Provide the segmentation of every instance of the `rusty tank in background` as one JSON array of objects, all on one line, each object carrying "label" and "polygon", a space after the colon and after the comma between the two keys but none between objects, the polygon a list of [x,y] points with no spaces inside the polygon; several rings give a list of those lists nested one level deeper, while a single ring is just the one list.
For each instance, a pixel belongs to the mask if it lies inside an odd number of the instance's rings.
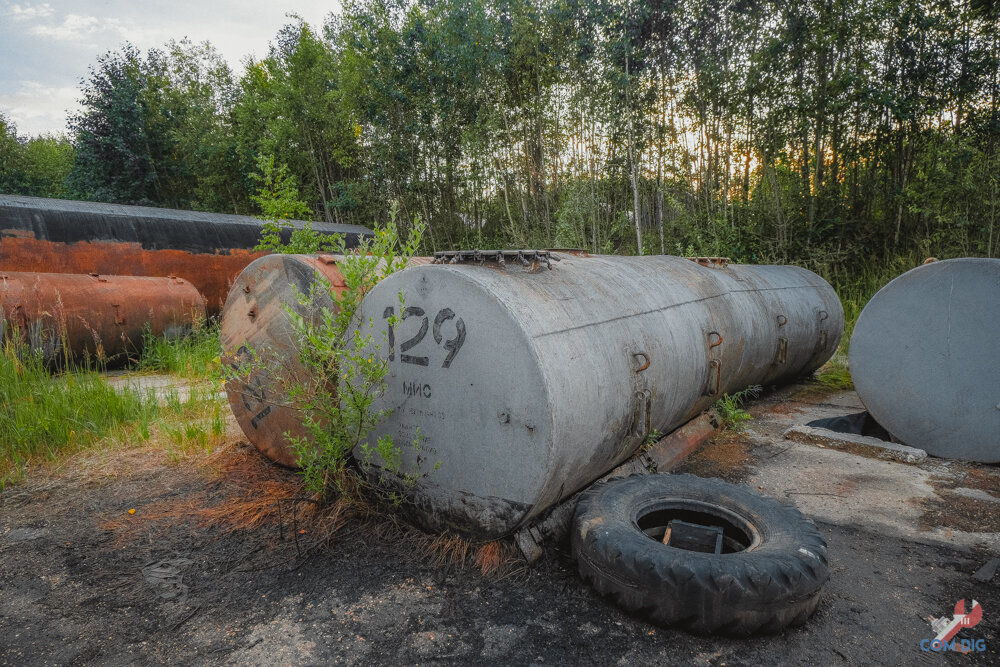
[{"label": "rusty tank in background", "polygon": [[[253,217],[156,208],[6,195],[0,194],[0,270],[28,272],[149,276],[178,276],[192,283],[206,299],[207,312],[211,315],[218,313],[236,276],[253,260],[266,254],[252,250],[260,240],[263,222]],[[356,246],[360,238],[374,233],[365,227],[314,222],[311,228],[322,234],[345,234],[348,247]],[[305,225],[300,221],[289,221],[293,228],[282,231],[286,243],[292,231]]]},{"label": "rusty tank in background", "polygon": [[871,416],[898,441],[937,456],[989,463],[1000,463],[1000,259],[964,258],[929,262],[895,278],[872,297],[859,316],[851,340],[849,362],[856,391]]},{"label": "rusty tank in background", "polygon": [[[328,254],[310,255],[266,255],[244,268],[235,281],[220,316],[220,335],[224,362],[239,373],[239,378],[227,380],[226,389],[231,408],[247,439],[272,460],[287,466],[295,466],[296,460],[284,433],[306,436],[301,413],[286,403],[288,385],[307,381],[306,370],[299,360],[297,342],[285,308],[289,307],[305,317],[316,319],[324,308],[334,309],[333,299],[325,290],[317,293],[311,313],[299,303],[297,295],[308,295],[315,284],[317,274],[328,281],[333,292],[338,295],[347,287],[338,265],[342,257]],[[427,264],[432,258],[411,258],[410,265]]]},{"label": "rusty tank in background", "polygon": [[[700,413],[724,395],[752,385],[785,382],[815,370],[833,355],[845,324],[841,304],[832,287],[813,272],[794,266],[745,266],[704,258],[700,262],[672,256],[587,256],[541,251],[439,253],[439,264],[410,268],[385,278],[364,299],[359,313],[363,332],[380,340],[388,318],[400,308],[399,293],[406,301],[390,339],[388,390],[372,409],[393,409],[370,437],[391,435],[402,456],[402,468],[394,471],[371,466],[376,475],[410,498],[415,521],[434,531],[450,529],[480,540],[505,536],[543,516],[548,509],[631,457],[652,431],[669,432]],[[401,474],[417,476],[414,484],[399,483]],[[410,444],[420,438],[419,450]]]},{"label": "rusty tank in background", "polygon": [[169,338],[184,335],[194,322],[203,320],[206,315],[204,299],[190,282],[174,276],[170,278],[15,272],[0,270],[0,338],[8,340],[16,339],[38,352],[49,362],[89,360],[110,366],[121,365],[141,349],[145,332]]}]

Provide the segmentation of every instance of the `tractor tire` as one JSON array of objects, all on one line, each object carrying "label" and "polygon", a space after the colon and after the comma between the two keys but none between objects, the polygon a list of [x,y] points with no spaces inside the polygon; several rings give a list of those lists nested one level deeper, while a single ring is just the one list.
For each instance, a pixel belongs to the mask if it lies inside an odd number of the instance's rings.
[{"label": "tractor tire", "polygon": [[[656,474],[634,476],[596,484],[581,495],[573,521],[572,550],[582,577],[627,610],[647,616],[660,625],[680,627],[699,634],[745,635],[772,632],[804,623],[815,610],[828,575],[827,544],[813,522],[777,500],[722,481],[687,475]],[[722,528],[722,554],[695,551],[664,545],[662,538],[668,521],[675,520]]]}]

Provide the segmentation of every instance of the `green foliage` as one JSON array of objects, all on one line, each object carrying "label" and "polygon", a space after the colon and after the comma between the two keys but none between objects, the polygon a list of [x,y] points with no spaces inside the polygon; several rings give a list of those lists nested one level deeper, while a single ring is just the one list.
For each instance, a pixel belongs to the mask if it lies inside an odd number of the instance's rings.
[{"label": "green foliage", "polygon": [[653,429],[647,436],[645,441],[643,445],[643,449],[648,449],[654,445],[665,436],[657,429]]},{"label": "green foliage", "polygon": [[195,44],[186,38],[178,42],[171,39],[162,50],[151,50],[145,60],[150,84],[145,96],[148,109],[145,119],[147,135],[151,137],[149,148],[158,178],[159,203],[170,207],[225,212],[247,212],[246,180],[236,157],[236,139],[234,127],[227,113],[238,97],[238,91],[227,63],[209,42]]},{"label": "green foliage", "polygon": [[846,356],[839,352],[816,373],[816,380],[825,387],[836,390],[850,390],[854,388],[853,381],[848,366]]},{"label": "green foliage", "polygon": [[228,113],[236,98],[236,89],[227,65],[209,43],[195,45],[185,40],[168,42],[166,51],[150,50],[145,57],[130,44],[98,57],[82,87],[81,111],[68,119],[68,126],[75,150],[72,167],[66,180],[69,194],[81,199],[244,213],[249,207],[246,179],[236,158],[235,137]]},{"label": "green foliage", "polygon": [[129,387],[111,388],[98,373],[80,369],[55,376],[51,375],[40,356],[17,349],[13,341],[8,340],[0,351],[0,489],[20,476],[29,461],[38,458],[52,459],[61,452],[82,448],[114,430],[137,421],[147,423],[157,415],[159,409],[154,397]]},{"label": "green foliage", "polygon": [[240,82],[241,95],[232,110],[235,122],[236,150],[244,164],[253,162],[261,155],[273,156],[277,164],[286,165],[289,174],[301,188],[302,196],[314,213],[297,217],[318,219],[333,222],[348,222],[363,203],[356,197],[363,187],[353,170],[358,150],[357,122],[351,115],[341,87],[342,75],[333,49],[305,22],[295,16],[295,22],[280,30],[267,58],[248,62]]},{"label": "green foliage", "polygon": [[[367,464],[377,455],[384,467],[402,475],[400,453],[391,437],[381,437],[373,447],[366,442],[372,430],[388,414],[387,410],[373,410],[373,403],[385,393],[388,363],[379,353],[385,343],[359,331],[357,311],[362,299],[381,278],[405,267],[419,245],[424,226],[417,219],[406,241],[401,240],[394,214],[386,225],[377,227],[375,237],[365,241],[353,252],[346,251],[343,238],[339,237],[336,251],[344,256],[338,265],[346,286],[339,294],[319,275],[307,294],[298,296],[304,315],[289,307],[287,311],[298,346],[300,361],[306,371],[304,380],[288,379],[280,384],[289,388],[287,401],[301,412],[307,436],[286,435],[295,453],[308,489],[324,499],[330,491],[342,492],[343,474],[356,448],[364,453],[362,463]],[[333,299],[334,307],[322,306],[326,294]],[[280,377],[282,369],[267,369],[273,377]]]},{"label": "green foliage", "polygon": [[[167,401],[173,414],[166,418],[158,421],[158,431],[168,460],[176,465],[186,456],[193,454],[210,454],[213,450],[224,442],[226,431],[223,409],[229,409],[211,388],[207,394],[196,387],[192,387],[187,402],[182,404],[174,391],[170,394]],[[148,426],[141,432],[146,434],[143,439],[149,439]]]},{"label": "green foliage", "polygon": [[24,194],[41,197],[64,198],[68,196],[66,189],[66,181],[75,160],[75,150],[66,138],[45,135],[29,139],[22,147],[25,181]]},{"label": "green foliage", "polygon": [[[294,176],[289,175],[286,165],[275,167],[274,157],[261,155],[257,160],[258,171],[250,176],[258,185],[258,192],[251,197],[261,210],[261,218],[265,220],[260,241],[254,250],[290,254],[305,254],[332,251],[338,247],[337,242],[314,231],[308,221],[302,228],[295,229],[291,221],[307,218],[311,213],[307,204],[299,199],[297,182]],[[284,229],[291,229],[287,244],[281,237]]]},{"label": "green foliage", "polygon": [[119,203],[150,204],[157,200],[157,174],[150,151],[151,137],[147,127],[149,80],[147,68],[138,50],[127,43],[120,52],[110,52],[98,57],[96,66],[90,68],[90,73],[82,91],[81,111],[69,118],[68,124],[76,149],[74,164],[68,178],[70,189],[80,198]]},{"label": "green foliage", "polygon": [[23,150],[16,126],[0,111],[0,193],[22,194],[25,186],[25,180]]},{"label": "green foliage", "polygon": [[714,404],[713,408],[719,416],[721,426],[730,430],[739,431],[743,430],[745,422],[752,420],[753,416],[742,407],[749,400],[758,396],[763,388],[759,386],[753,386],[730,395],[726,394]]},{"label": "green foliage", "polygon": [[144,335],[141,356],[138,365],[138,371],[145,372],[169,373],[189,378],[214,378],[220,375],[220,358],[221,345],[219,337],[219,328],[218,323],[196,322],[190,331],[184,335],[171,338],[153,336],[147,331]]},{"label": "green foliage", "polygon": [[[280,187],[261,195],[262,155],[296,190],[286,205],[264,215],[280,227],[280,212],[296,218],[346,223],[385,218],[393,201],[408,220],[419,214],[427,226],[422,252],[455,247],[581,246],[600,253],[673,252],[728,256],[740,262],[801,264],[848,288],[864,267],[924,256],[997,255],[1000,242],[1000,15],[985,2],[943,3],[885,2],[609,3],[511,0],[500,8],[456,0],[417,4],[351,0],[320,29],[296,17],[279,30],[266,58],[248,61],[235,77],[210,45],[179,41],[142,56],[130,46],[100,57],[83,85],[83,111],[69,121],[76,152],[69,182],[76,197],[239,212],[255,210],[254,196],[280,203]],[[40,144],[34,155],[5,120],[0,142],[0,190],[55,192],[66,148]],[[272,228],[271,244],[309,250],[309,234],[292,242]]]}]

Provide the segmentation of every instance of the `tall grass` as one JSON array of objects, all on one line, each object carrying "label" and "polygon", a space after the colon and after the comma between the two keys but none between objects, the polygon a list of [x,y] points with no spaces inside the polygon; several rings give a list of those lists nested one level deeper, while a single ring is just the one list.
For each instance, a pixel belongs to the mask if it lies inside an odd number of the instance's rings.
[{"label": "tall grass", "polygon": [[[182,403],[175,393],[158,398],[152,390],[143,390],[127,383],[113,387],[86,361],[74,365],[68,356],[63,365],[46,364],[41,355],[28,350],[15,339],[7,339],[0,350],[0,489],[22,477],[30,462],[50,459],[88,447],[111,435],[138,441],[149,441],[152,431],[163,435],[168,452],[184,452],[192,442],[204,448],[215,444],[225,429],[222,408],[215,388],[203,389],[192,385],[188,400]],[[220,345],[218,325],[198,323],[189,335],[168,340],[146,334],[138,370],[170,373],[190,378],[211,378],[218,374]]]},{"label": "tall grass", "polygon": [[844,332],[837,350],[831,360],[820,369],[816,377],[820,383],[834,389],[853,389],[853,384],[848,365],[850,340],[859,317],[866,304],[878,291],[894,278],[923,263],[923,258],[916,255],[897,256],[879,265],[866,265],[848,277],[833,276],[830,281],[837,292],[843,307],[845,320]]},{"label": "tall grass", "polygon": [[0,352],[0,489],[21,475],[29,461],[40,458],[53,459],[60,453],[85,447],[114,429],[138,421],[149,422],[160,411],[155,396],[127,387],[113,389],[94,371],[83,369],[53,375],[39,355],[19,350],[9,341]]},{"label": "tall grass", "polygon": [[221,350],[218,323],[197,322],[187,335],[175,338],[154,337],[148,332],[144,335],[143,350],[137,369],[142,372],[161,372],[179,375],[189,378],[203,378],[212,377],[218,373],[221,368],[219,358]]}]

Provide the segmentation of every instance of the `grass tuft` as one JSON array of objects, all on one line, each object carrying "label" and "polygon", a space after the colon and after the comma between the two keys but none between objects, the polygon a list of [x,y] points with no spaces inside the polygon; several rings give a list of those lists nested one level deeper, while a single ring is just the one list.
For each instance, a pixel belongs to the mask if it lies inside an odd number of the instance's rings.
[{"label": "grass tuft", "polygon": [[168,373],[189,378],[199,378],[216,377],[221,373],[219,328],[217,323],[197,322],[187,335],[173,338],[155,337],[148,332],[144,335],[143,352],[138,364],[138,371]]},{"label": "grass tuft", "polygon": [[742,407],[747,401],[758,396],[762,390],[762,386],[756,385],[730,395],[726,394],[715,403],[713,408],[719,416],[722,428],[741,432],[744,423],[753,419],[752,415]]},{"label": "grass tuft", "polygon": [[152,394],[128,387],[112,389],[97,372],[84,369],[64,373],[52,374],[40,355],[28,353],[7,342],[0,353],[0,490],[21,478],[32,460],[53,460],[60,454],[80,450],[132,422],[153,420],[160,411]]},{"label": "grass tuft", "polygon": [[827,388],[835,390],[850,390],[854,388],[853,381],[848,367],[847,358],[845,354],[838,350],[830,360],[822,367],[817,372],[815,378],[820,384]]}]

